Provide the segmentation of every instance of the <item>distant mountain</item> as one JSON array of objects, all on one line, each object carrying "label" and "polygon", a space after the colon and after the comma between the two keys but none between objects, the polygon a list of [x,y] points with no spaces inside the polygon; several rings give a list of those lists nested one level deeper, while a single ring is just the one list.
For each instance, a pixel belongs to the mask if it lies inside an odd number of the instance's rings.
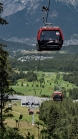
[{"label": "distant mountain", "polygon": [[[39,51],[36,50],[36,46],[35,45],[31,46],[33,45],[23,44],[20,42],[16,42],[6,41],[2,39],[0,39],[0,44],[5,44],[8,46],[4,48],[4,49],[8,51],[9,54],[9,51],[11,55],[11,51],[13,54],[13,51],[20,51],[24,50],[32,52],[33,50],[35,53]],[[71,45],[67,46],[63,46],[60,51],[58,51],[58,54],[60,52],[61,53],[66,53],[73,54],[77,54],[78,50],[78,45]],[[44,54],[43,52],[42,55]],[[57,54],[57,50],[56,53]]]},{"label": "distant mountain", "polygon": [[[42,13],[41,9],[43,5],[48,6],[48,0],[4,0],[2,1],[4,5],[4,10],[2,14],[2,18],[3,17],[10,23],[7,25],[0,25],[0,38],[2,38],[6,40],[11,41],[26,43],[30,45],[30,44],[34,44],[36,43],[36,39],[37,33],[39,28],[44,25],[42,21]],[[53,25],[58,26],[62,29],[64,36],[65,40],[70,40],[71,38],[73,42],[74,40],[74,39],[78,40],[78,0],[50,0],[50,8],[49,12],[48,21],[49,22],[53,23]]]},{"label": "distant mountain", "polygon": [[6,41],[2,39],[0,39],[0,44],[6,44],[6,46],[8,46],[3,48],[5,49],[9,52],[10,51],[15,51],[19,49],[20,50],[25,50],[23,49],[27,50],[31,50],[29,51],[34,50],[36,49],[36,46],[31,47],[33,46],[27,44],[23,44],[19,42],[16,42]]}]

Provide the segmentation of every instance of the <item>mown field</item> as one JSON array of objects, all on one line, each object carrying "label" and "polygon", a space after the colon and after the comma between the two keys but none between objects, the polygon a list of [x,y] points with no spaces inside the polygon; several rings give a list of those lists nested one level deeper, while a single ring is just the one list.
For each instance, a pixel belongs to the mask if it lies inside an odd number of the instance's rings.
[{"label": "mown field", "polygon": [[[76,87],[76,86],[70,83],[63,80],[63,73],[46,72],[45,72],[38,72],[37,77],[38,75],[38,77],[37,81],[31,82],[29,82],[25,79],[19,79],[16,84],[17,85],[13,85],[12,88],[19,94],[28,95],[43,96],[47,96],[51,97],[53,92],[56,90],[60,90],[64,89],[66,90],[71,89],[75,87]],[[43,81],[40,85],[39,79],[42,79],[40,78],[44,78],[44,83]],[[58,74],[60,74],[59,78],[57,78]],[[68,92],[66,92],[66,95],[68,95]]]}]

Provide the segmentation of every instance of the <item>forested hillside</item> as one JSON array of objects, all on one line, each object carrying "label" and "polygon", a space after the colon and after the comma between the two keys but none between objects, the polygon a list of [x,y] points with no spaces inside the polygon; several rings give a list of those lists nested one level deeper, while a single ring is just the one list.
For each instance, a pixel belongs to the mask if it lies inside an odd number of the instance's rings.
[{"label": "forested hillside", "polygon": [[[13,69],[14,69],[14,73],[10,76],[11,81],[12,81],[14,85],[19,84],[19,80],[22,79],[21,84],[26,84],[30,87],[26,87],[30,90],[35,89],[32,87],[29,86],[34,86],[33,82],[35,81],[35,83],[36,89],[35,87],[36,95],[41,95],[39,94],[46,96],[51,96],[53,90],[56,90],[60,88],[61,85],[61,88],[64,93],[64,97],[67,97],[67,91],[69,95],[68,96],[72,98],[73,99],[78,99],[78,77],[77,79],[78,71],[78,57],[77,53],[69,53],[61,51],[62,52],[56,52],[46,53],[48,52],[42,53],[36,53],[32,52],[24,53],[24,56],[22,53],[18,52],[14,53],[17,54],[13,57],[10,57],[9,60],[11,64]],[[45,72],[50,73],[52,77],[53,72],[54,73],[56,77],[54,79],[50,79],[49,74],[47,77],[45,76]],[[47,82],[46,84],[45,80],[48,80],[49,77],[49,82],[50,86],[48,86],[47,87]],[[40,80],[38,76],[42,76],[41,77],[42,83],[42,85],[39,84]],[[26,82],[24,83],[23,79],[28,80],[32,83],[30,83]],[[43,72],[41,73],[44,74],[44,78],[41,74],[39,75],[38,74],[39,72]],[[27,72],[30,72],[30,70],[32,74],[29,74],[27,78]],[[67,84],[64,88],[63,86],[64,82],[66,84],[65,82],[67,82]],[[47,95],[47,92],[49,87],[51,88],[51,89]],[[43,88],[43,93],[41,93],[41,91]],[[41,88],[39,87],[40,85],[41,87]],[[34,75],[35,72],[35,77]],[[15,89],[18,90],[20,89]],[[47,90],[46,92],[44,91]],[[32,92],[34,93],[33,90]],[[71,87],[70,85],[71,83]],[[25,88],[24,86],[23,88]],[[23,90],[22,92],[24,92]],[[66,87],[67,86],[69,87]],[[48,88],[45,88],[46,87]],[[24,94],[25,96],[25,93]]]},{"label": "forested hillside", "polygon": [[42,133],[43,139],[45,138],[48,139],[77,139],[78,137],[78,115],[77,117],[78,113],[78,103],[73,103],[71,99],[65,99],[64,101],[60,102],[47,101],[41,105],[40,110],[40,112],[39,119],[43,121],[43,129],[41,133]]}]

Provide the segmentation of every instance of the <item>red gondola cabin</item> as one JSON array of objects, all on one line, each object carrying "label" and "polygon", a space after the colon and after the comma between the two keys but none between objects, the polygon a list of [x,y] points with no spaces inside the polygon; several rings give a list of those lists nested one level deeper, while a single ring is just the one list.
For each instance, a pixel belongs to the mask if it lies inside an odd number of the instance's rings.
[{"label": "red gondola cabin", "polygon": [[37,37],[37,46],[36,44],[37,48],[38,51],[51,50],[56,50],[54,51],[60,50],[63,44],[64,39],[61,29],[59,27],[55,27],[50,25],[49,27],[49,25],[47,26],[41,27],[38,32]]},{"label": "red gondola cabin", "polygon": [[31,108],[29,111],[29,115],[33,115],[34,113],[34,112]]},{"label": "red gondola cabin", "polygon": [[55,91],[52,95],[53,100],[56,101],[62,101],[63,100],[63,96],[62,92],[59,91]]}]

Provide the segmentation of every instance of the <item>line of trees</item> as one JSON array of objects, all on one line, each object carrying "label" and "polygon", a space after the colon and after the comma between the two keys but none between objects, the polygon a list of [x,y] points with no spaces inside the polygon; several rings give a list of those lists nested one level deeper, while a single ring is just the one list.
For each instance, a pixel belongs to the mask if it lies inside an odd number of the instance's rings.
[{"label": "line of trees", "polygon": [[78,71],[68,74],[64,74],[63,79],[63,80],[68,81],[71,83],[72,83],[77,86],[78,86],[78,76],[77,78],[78,74]]}]

